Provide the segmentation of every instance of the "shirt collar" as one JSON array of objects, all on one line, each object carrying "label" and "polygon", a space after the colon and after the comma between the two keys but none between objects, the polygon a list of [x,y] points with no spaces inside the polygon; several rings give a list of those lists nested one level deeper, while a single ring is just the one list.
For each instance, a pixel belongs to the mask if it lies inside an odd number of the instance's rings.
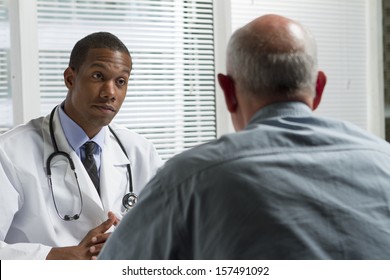
[{"label": "shirt collar", "polygon": [[59,108],[59,116],[60,122],[67,140],[70,145],[79,157],[80,155],[80,149],[83,144],[88,141],[94,141],[99,147],[100,152],[104,144],[105,134],[105,127],[99,131],[97,135],[91,139],[90,139],[81,127],[76,123],[64,112],[63,107],[63,103]]},{"label": "shirt collar", "polygon": [[249,123],[249,124],[253,124],[266,119],[274,118],[293,117],[293,116],[298,117],[309,116],[312,114],[312,110],[305,103],[299,102],[282,102],[278,103],[274,103],[264,107],[257,111],[253,116]]}]

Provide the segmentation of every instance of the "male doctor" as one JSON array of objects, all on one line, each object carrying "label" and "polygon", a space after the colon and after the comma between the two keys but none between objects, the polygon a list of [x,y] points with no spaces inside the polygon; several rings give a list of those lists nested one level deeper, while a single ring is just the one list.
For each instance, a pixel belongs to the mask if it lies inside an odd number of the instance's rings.
[{"label": "male doctor", "polygon": [[[77,43],[71,53],[69,66],[64,72],[64,80],[68,91],[65,101],[54,109],[48,116],[35,119],[0,136],[0,259],[95,259],[114,226],[118,223],[125,210],[122,200],[125,195],[131,192],[138,194],[162,163],[153,145],[141,136],[122,127],[112,125],[108,126],[119,110],[126,95],[128,82],[132,68],[132,59],[126,46],[114,35],[104,32],[99,32],[88,35]],[[87,142],[92,143],[88,148],[83,145]]]}]

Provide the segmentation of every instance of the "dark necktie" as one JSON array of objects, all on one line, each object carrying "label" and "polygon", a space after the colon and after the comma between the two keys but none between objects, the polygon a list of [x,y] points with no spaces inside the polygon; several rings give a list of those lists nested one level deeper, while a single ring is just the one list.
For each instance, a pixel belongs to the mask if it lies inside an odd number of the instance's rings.
[{"label": "dark necktie", "polygon": [[94,152],[96,144],[96,143],[92,141],[88,141],[83,145],[85,150],[85,157],[83,161],[83,163],[88,173],[98,192],[100,195],[100,181],[96,164],[94,157]]}]

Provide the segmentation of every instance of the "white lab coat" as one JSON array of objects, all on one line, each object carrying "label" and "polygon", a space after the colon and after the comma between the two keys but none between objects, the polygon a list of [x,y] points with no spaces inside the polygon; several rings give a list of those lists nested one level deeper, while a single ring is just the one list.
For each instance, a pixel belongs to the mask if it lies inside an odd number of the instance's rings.
[{"label": "white lab coat", "polygon": [[[160,166],[162,162],[152,144],[143,137],[119,126],[111,125],[125,148],[129,158],[125,155],[108,128],[104,128],[107,134],[102,149],[100,173],[101,180],[100,193],[100,198],[80,159],[67,142],[59,121],[58,108],[53,121],[56,140],[60,151],[68,152],[74,162],[83,199],[82,214],[78,220],[70,221],[63,221],[57,214],[53,201],[46,174],[46,160],[53,151],[49,130],[49,116],[38,118],[16,128],[0,136],[0,259],[45,259],[51,248],[77,245],[89,230],[97,226],[107,219],[107,212],[112,211],[119,216],[123,213],[122,198],[129,190],[127,170],[126,166],[130,161],[134,192],[138,194]],[[53,177],[53,189],[58,211],[63,215],[67,214],[72,216],[80,211],[80,196],[74,176],[68,163],[61,157],[56,157],[52,162],[51,166]]]}]

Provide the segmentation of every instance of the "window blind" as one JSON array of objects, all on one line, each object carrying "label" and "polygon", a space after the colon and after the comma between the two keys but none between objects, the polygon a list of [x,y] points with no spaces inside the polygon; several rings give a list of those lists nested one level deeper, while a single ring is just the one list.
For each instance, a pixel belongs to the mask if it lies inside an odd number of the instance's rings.
[{"label": "window blind", "polygon": [[118,36],[127,46],[133,58],[133,69],[129,83],[127,96],[120,111],[114,121],[123,125],[143,135],[154,143],[161,157],[166,160],[175,154],[216,137],[214,49],[213,28],[213,7],[212,0],[195,1],[169,0],[160,1],[156,0],[79,1],[69,0],[58,1],[46,0],[37,0],[40,78],[42,114],[47,114],[51,108],[62,101],[66,94],[62,73],[67,66],[70,52],[76,42],[87,34],[99,31],[108,31]]},{"label": "window blind", "polygon": [[263,14],[274,13],[283,15],[299,21],[309,28],[316,38],[318,50],[319,66],[328,76],[328,80],[321,103],[316,113],[322,115],[350,121],[363,128],[367,129],[368,115],[367,100],[368,96],[366,78],[368,69],[367,64],[367,47],[366,6],[366,0],[297,0],[293,1],[285,0],[274,1],[270,0],[231,0],[232,26],[233,31],[255,18]]},{"label": "window blind", "polygon": [[0,0],[0,110],[1,114],[0,123],[0,133],[1,133],[11,128],[12,124],[12,103],[10,85],[9,72],[9,50],[10,46],[9,33],[9,26],[8,11],[5,5],[5,0]]}]

